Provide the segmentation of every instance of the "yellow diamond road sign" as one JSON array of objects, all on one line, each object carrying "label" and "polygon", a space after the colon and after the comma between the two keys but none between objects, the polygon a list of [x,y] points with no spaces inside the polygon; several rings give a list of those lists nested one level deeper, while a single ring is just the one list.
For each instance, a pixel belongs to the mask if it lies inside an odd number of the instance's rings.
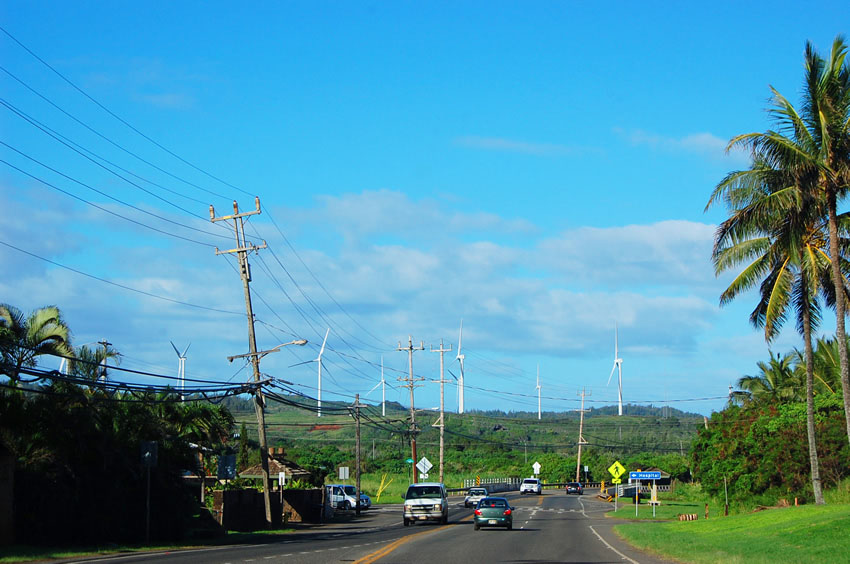
[{"label": "yellow diamond road sign", "polygon": [[608,469],[609,472],[614,478],[618,478],[624,474],[626,470],[619,461],[615,461]]}]

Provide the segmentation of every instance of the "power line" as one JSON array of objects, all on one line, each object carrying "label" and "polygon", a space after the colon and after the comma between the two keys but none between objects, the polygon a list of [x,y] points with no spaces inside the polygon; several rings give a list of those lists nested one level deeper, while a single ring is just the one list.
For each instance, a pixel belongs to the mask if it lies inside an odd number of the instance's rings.
[{"label": "power line", "polygon": [[[55,108],[68,117],[107,142],[151,167],[181,182],[214,196],[224,199],[230,199],[225,196],[202,187],[173,174],[138,155],[112,140],[65,110],[48,98],[37,91],[25,82],[13,74],[4,67],[0,66],[0,69],[23,86]],[[125,169],[121,169],[128,173],[163,189],[185,198],[201,204],[207,203],[161,186],[143,178]],[[107,162],[103,157],[98,157]],[[116,164],[110,163],[119,168]],[[75,142],[74,145],[79,146]]]},{"label": "power line", "polygon": [[108,114],[145,139],[168,154],[201,173],[223,184],[239,191],[247,195],[253,195],[244,190],[221,179],[202,169],[171,151],[151,138],[117,115],[91,96],[86,92],[40,57],[10,33],[4,27],[0,26],[0,31],[2,31],[23,49],[42,64],[52,71],[64,81],[97,106]]},{"label": "power line", "polygon": [[77,269],[67,266],[25,250],[4,241],[0,240],[0,244],[19,252],[53,265],[109,285],[150,297],[168,302],[204,310],[234,315],[244,315],[244,313],[214,308],[182,301],[162,296],[134,288],[92,275]]}]

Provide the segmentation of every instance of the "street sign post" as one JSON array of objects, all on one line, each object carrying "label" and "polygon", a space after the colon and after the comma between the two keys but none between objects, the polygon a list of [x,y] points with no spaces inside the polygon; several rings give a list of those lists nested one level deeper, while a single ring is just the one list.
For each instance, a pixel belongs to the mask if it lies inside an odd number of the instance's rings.
[{"label": "street sign post", "polygon": [[[661,471],[635,471],[629,473],[629,479],[637,481],[635,498],[636,518],[638,515],[638,508],[640,492],[640,482],[643,480],[648,480],[653,482],[652,487],[654,493],[656,486],[655,481],[661,479]],[[651,501],[653,513],[653,519],[655,516],[655,506],[656,504]],[[652,499],[655,499],[654,494]]]},{"label": "street sign post", "polygon": [[[608,469],[608,472],[613,476],[612,483],[619,485],[621,482],[621,476],[627,471],[619,461],[615,461]],[[617,490],[615,493],[615,512],[617,511],[617,507],[619,494],[619,486],[617,486]]]},{"label": "street sign post", "polygon": [[629,472],[629,479],[634,480],[657,480],[661,479],[661,471],[637,471],[635,472]]},{"label": "street sign post", "polygon": [[427,458],[423,456],[420,460],[416,465],[416,468],[423,474],[427,474],[433,466],[431,462]]}]

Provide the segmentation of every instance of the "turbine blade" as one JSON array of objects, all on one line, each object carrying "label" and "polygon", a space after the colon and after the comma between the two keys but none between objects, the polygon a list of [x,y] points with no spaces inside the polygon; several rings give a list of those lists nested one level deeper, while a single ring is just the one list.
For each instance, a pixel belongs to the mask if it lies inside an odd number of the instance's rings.
[{"label": "turbine blade", "polygon": [[614,372],[617,368],[618,364],[615,362],[612,368],[612,370],[609,376],[608,382],[606,384],[606,388],[609,384],[610,385],[611,378],[613,377]]},{"label": "turbine blade", "polygon": [[191,341],[187,346],[185,350],[184,350],[182,355],[184,358],[188,350],[191,345]]},{"label": "turbine blade", "polygon": [[618,351],[618,328],[616,324],[615,325],[615,359],[619,358]]},{"label": "turbine blade", "polygon": [[322,355],[324,351],[327,339],[329,332],[330,329],[328,328],[321,347],[318,358],[317,360],[321,359]]},{"label": "turbine blade", "polygon": [[178,350],[172,341],[170,341],[170,343],[175,352],[178,356],[179,358],[180,354]]},{"label": "turbine blade", "polygon": [[462,331],[463,321],[461,318],[459,335],[458,348],[457,358],[460,359],[462,354],[461,350],[462,344]]}]

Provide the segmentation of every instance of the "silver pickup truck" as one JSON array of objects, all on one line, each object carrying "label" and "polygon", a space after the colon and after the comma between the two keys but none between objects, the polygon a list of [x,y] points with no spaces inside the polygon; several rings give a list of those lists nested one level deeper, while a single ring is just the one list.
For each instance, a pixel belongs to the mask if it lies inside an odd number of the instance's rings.
[{"label": "silver pickup truck", "polygon": [[448,504],[446,488],[444,484],[435,482],[417,483],[410,485],[405,496],[403,519],[404,526],[409,526],[411,522],[430,520],[438,521],[443,524],[448,523]]}]

